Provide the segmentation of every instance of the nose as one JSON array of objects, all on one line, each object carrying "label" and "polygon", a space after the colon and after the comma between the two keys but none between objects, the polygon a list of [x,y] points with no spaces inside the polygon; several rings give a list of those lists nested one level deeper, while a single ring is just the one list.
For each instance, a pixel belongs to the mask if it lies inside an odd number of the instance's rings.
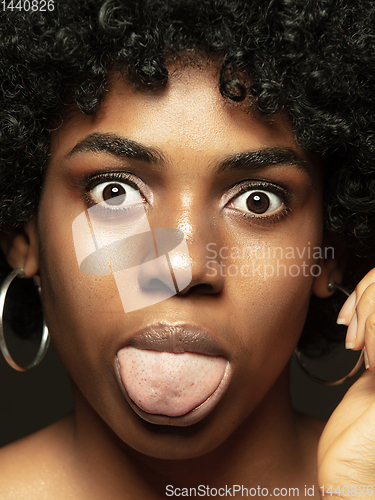
[{"label": "nose", "polygon": [[185,296],[189,294],[218,294],[223,290],[225,282],[225,278],[221,268],[220,260],[217,258],[212,259],[207,250],[209,244],[213,242],[203,237],[202,238],[190,239],[190,243],[188,245],[191,269],[191,279],[188,285],[182,290],[180,290],[180,295]]},{"label": "nose", "polygon": [[183,296],[190,294],[213,294],[218,293],[223,289],[225,280],[221,270],[219,259],[215,258],[208,251],[209,245],[214,238],[213,232],[205,228],[195,229],[191,227],[188,235],[179,229],[169,228],[159,228],[153,229],[155,247],[157,258],[149,261],[147,266],[139,266],[138,281],[144,291],[163,291],[171,296],[177,294]]},{"label": "nose", "polygon": [[183,232],[177,229],[171,228],[155,228],[150,231],[153,237],[152,244],[146,253],[141,266],[139,266],[138,281],[143,290],[162,291],[169,293],[175,294],[186,287],[191,282],[191,269],[189,255],[185,238]]}]

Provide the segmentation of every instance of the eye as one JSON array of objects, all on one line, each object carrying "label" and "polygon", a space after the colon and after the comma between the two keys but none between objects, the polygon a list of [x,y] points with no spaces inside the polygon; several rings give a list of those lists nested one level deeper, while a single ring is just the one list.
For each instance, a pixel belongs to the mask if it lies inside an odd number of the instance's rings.
[{"label": "eye", "polygon": [[91,189],[89,193],[94,202],[108,207],[122,208],[137,204],[142,202],[139,190],[124,182],[101,182]]},{"label": "eye", "polygon": [[236,209],[246,213],[251,213],[257,215],[268,215],[278,211],[284,204],[283,200],[279,196],[272,192],[260,189],[249,190],[238,196],[231,202],[231,206]]}]

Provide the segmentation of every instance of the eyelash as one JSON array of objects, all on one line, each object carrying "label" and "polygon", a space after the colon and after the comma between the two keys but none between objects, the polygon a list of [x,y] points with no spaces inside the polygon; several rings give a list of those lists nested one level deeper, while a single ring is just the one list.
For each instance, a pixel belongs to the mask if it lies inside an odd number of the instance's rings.
[{"label": "eyelash", "polygon": [[[283,202],[283,206],[281,210],[275,213],[268,215],[259,215],[242,212],[240,217],[251,224],[268,225],[279,222],[289,216],[292,209],[289,204],[292,198],[292,194],[286,189],[272,183],[262,181],[253,180],[244,182],[245,184],[234,186],[231,191],[235,190],[240,186],[239,188],[231,198],[227,204],[231,202],[242,194],[248,191],[259,189],[272,192],[281,198]],[[125,182],[135,189],[139,190],[143,199],[145,198],[141,191],[141,187],[135,183],[133,175],[126,172],[107,172],[99,174],[89,174],[79,181],[79,185],[84,191],[84,195],[85,202],[89,208],[96,205],[103,215],[112,215],[110,216],[122,215],[132,210],[132,206],[120,208],[106,208],[103,206],[99,206],[93,198],[90,193],[93,188],[103,182]],[[238,213],[239,209],[231,208]]]},{"label": "eyelash", "polygon": [[[252,180],[241,185],[239,190],[231,198],[229,203],[244,193],[258,189],[271,192],[280,197],[283,202],[283,206],[281,210],[275,213],[268,215],[259,215],[242,212],[240,217],[251,224],[255,223],[262,226],[268,226],[274,223],[276,223],[284,219],[290,215],[292,209],[289,204],[292,198],[292,194],[286,189],[272,183],[262,181]],[[232,208],[237,212],[240,210]]]},{"label": "eyelash", "polygon": [[79,182],[79,186],[84,190],[84,195],[85,202],[88,208],[96,206],[97,215],[108,216],[121,216],[133,210],[133,206],[118,208],[107,208],[96,202],[91,195],[91,191],[98,185],[104,182],[116,182],[127,183],[135,189],[139,190],[143,199],[145,199],[141,192],[141,187],[132,180],[134,177],[126,172],[105,172],[107,173],[95,174],[90,174],[86,176]]}]

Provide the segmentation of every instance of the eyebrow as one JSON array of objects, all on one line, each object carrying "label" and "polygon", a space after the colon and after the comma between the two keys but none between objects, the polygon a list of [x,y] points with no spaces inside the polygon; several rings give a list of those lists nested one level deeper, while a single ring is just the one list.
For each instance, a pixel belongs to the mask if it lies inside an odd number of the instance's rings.
[{"label": "eyebrow", "polygon": [[94,133],[88,136],[76,144],[70,152],[64,156],[70,157],[78,153],[85,152],[92,152],[96,153],[101,152],[107,152],[118,157],[142,161],[146,163],[152,163],[156,164],[165,163],[166,160],[163,154],[157,149],[153,147],[148,147],[130,139],[113,134]]},{"label": "eyebrow", "polygon": [[311,174],[310,164],[301,156],[292,149],[288,147],[274,147],[272,148],[266,148],[259,150],[234,154],[224,159],[218,166],[218,172],[222,172],[228,170],[257,170],[276,165],[292,165],[298,169]]},{"label": "eyebrow", "polygon": [[[146,146],[130,139],[110,133],[95,133],[88,136],[76,144],[70,152],[64,156],[69,157],[82,152],[93,152],[95,153],[106,152],[118,157],[142,161],[149,164],[163,165],[167,163],[167,158],[161,151],[154,147]],[[254,151],[247,151],[233,154],[220,161],[217,167],[217,173],[221,173],[228,170],[259,170],[270,166],[283,165],[292,165],[303,171],[311,175],[310,164],[292,149],[288,147],[274,147],[272,148],[264,148]]]}]

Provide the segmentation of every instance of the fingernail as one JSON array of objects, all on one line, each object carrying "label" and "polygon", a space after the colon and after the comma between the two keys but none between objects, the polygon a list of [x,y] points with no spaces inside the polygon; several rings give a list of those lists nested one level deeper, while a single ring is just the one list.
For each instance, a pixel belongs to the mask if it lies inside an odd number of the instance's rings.
[{"label": "fingernail", "polygon": [[354,347],[356,338],[357,330],[357,323],[358,325],[357,319],[357,315],[356,311],[355,311],[350,321],[349,326],[347,332],[345,345],[347,349],[351,349]]},{"label": "fingernail", "polygon": [[367,352],[366,345],[363,350],[364,354],[364,358],[365,368],[368,369],[369,369],[370,365],[369,364],[369,360]]},{"label": "fingernail", "polygon": [[351,317],[352,317],[353,312],[356,301],[356,292],[354,291],[348,298],[343,305],[338,315],[337,320],[337,324],[342,325],[348,325]]}]

